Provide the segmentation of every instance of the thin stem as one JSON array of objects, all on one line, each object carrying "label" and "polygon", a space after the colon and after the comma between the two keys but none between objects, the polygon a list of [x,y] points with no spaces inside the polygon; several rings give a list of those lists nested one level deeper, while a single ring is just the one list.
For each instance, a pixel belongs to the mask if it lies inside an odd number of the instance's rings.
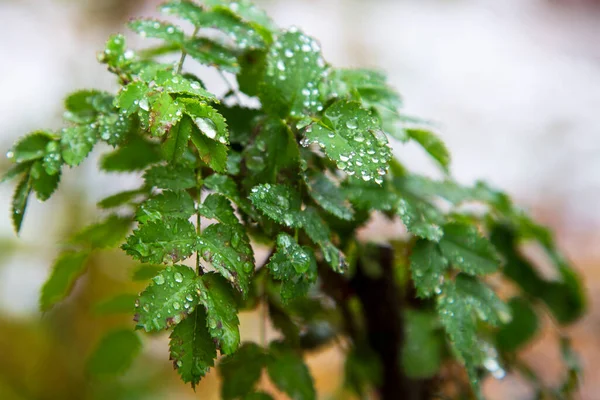
[{"label": "thin stem", "polygon": [[[182,53],[178,63],[177,69],[177,73],[180,74],[181,74],[184,62],[187,56],[187,52],[183,49],[182,48]],[[199,28],[200,27],[195,27],[195,28],[190,38],[191,39],[195,37],[198,32]]]},{"label": "thin stem", "polygon": [[240,106],[242,103],[242,101],[237,91],[231,84],[224,74],[220,69],[217,69],[217,71],[230,90],[232,92],[238,103]]}]

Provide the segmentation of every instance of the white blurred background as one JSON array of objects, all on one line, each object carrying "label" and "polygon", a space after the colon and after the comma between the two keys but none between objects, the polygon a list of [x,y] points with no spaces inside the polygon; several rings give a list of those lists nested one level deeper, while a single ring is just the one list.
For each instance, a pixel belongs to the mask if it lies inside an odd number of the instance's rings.
[{"label": "white blurred background", "polygon": [[[517,201],[557,231],[560,245],[587,278],[592,314],[572,330],[578,348],[582,349],[587,373],[582,398],[600,400],[600,343],[595,334],[600,325],[600,312],[595,306],[600,300],[600,201],[600,2],[561,0],[258,0],[280,26],[296,25],[321,41],[325,58],[336,66],[377,67],[387,71],[390,81],[404,96],[406,113],[435,120],[453,156],[452,174],[464,184],[482,178],[511,193]],[[124,31],[123,25],[130,16],[155,14],[157,0],[80,0],[0,0],[0,149],[5,152],[17,136],[39,128],[60,128],[63,97],[77,88],[114,88],[112,77],[94,59],[109,33]],[[32,200],[22,235],[23,243],[33,244],[47,251],[6,259],[0,270],[0,310],[16,318],[30,318],[36,315],[38,290],[47,275],[48,259],[56,252],[54,235],[63,229],[65,191],[44,205]],[[64,174],[70,197],[78,192],[80,207],[90,210],[116,178],[98,174],[93,161],[86,162],[82,171]],[[397,152],[406,164],[426,173],[432,170],[429,160],[414,146],[397,146]],[[8,212],[12,187],[4,184],[0,189],[0,238],[13,236]],[[544,368],[546,352],[532,348],[532,356]]]}]

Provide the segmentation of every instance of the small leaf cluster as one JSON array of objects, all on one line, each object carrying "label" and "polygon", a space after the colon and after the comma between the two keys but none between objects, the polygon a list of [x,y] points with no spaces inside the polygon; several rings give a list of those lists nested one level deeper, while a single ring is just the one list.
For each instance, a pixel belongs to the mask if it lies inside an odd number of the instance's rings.
[{"label": "small leaf cluster", "polygon": [[[135,309],[136,328],[149,332],[170,330],[170,357],[182,380],[195,386],[223,354],[217,366],[224,380],[223,399],[264,399],[270,395],[255,391],[263,367],[277,387],[294,399],[316,399],[312,380],[301,353],[343,337],[353,344],[345,366],[350,388],[360,393],[367,387],[377,387],[378,356],[363,345],[365,333],[354,293],[346,288],[358,269],[369,265],[375,275],[379,266],[365,259],[369,246],[356,235],[376,214],[402,222],[407,234],[389,241],[398,254],[394,267],[404,292],[416,305],[401,311],[407,331],[401,361],[406,375],[425,379],[437,375],[443,361],[453,359],[465,366],[475,394],[480,396],[479,381],[488,373],[500,378],[515,352],[538,332],[538,313],[545,308],[561,325],[575,321],[586,308],[578,276],[556,249],[551,234],[514,205],[507,195],[480,182],[472,186],[459,185],[449,174],[450,154],[428,123],[402,114],[402,99],[378,70],[336,68],[325,61],[318,42],[297,28],[281,29],[249,1],[206,0],[202,2],[171,0],[159,7],[164,14],[185,20],[192,30],[155,19],[133,19],[128,27],[140,36],[153,39],[159,45],[136,51],[127,47],[124,35],[112,35],[98,58],[116,78],[120,89],[115,93],[87,89],[73,93],[65,99],[65,128],[58,131],[36,131],[20,139],[8,153],[14,164],[3,179],[19,178],[12,204],[13,223],[18,233],[32,191],[43,202],[57,189],[63,169],[77,167],[102,142],[113,148],[101,157],[99,169],[112,173],[137,173],[142,177],[140,186],[105,198],[97,204],[109,216],[75,235],[68,249],[58,258],[42,291],[41,306],[44,311],[66,297],[85,268],[89,253],[118,246],[139,263],[133,278],[148,281],[147,288],[134,299],[127,295],[101,309]],[[238,312],[263,306],[282,338],[269,344],[240,343]],[[444,178],[438,181],[410,172],[392,153],[391,140],[417,143],[432,157]],[[236,82],[222,97],[208,91],[202,79],[184,68],[194,62],[212,67]],[[519,250],[522,242],[533,242],[546,252],[559,277],[548,281]],[[138,352],[139,338],[118,330],[103,342],[106,348],[133,347]],[[517,294],[505,303],[491,284],[490,276],[499,276],[517,286]],[[268,260],[257,264],[254,254],[255,243],[270,249]],[[245,107],[240,94],[260,100],[258,109]],[[89,364],[103,366],[101,354]]]}]

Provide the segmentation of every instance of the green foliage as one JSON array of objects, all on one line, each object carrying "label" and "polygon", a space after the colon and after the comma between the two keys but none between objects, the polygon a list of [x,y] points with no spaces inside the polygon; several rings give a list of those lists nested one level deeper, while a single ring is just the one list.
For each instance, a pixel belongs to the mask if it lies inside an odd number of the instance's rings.
[{"label": "green foliage", "polygon": [[118,330],[111,332],[102,339],[88,360],[87,371],[92,375],[96,377],[103,377],[121,374],[127,370],[143,347],[140,339],[137,334],[130,330]]},{"label": "green foliage", "polygon": [[[508,195],[479,182],[472,186],[461,186],[450,177],[450,154],[441,139],[425,123],[403,116],[401,98],[382,72],[364,69],[336,69],[325,62],[318,42],[295,28],[281,29],[248,0],[168,1],[159,8],[166,15],[182,18],[195,27],[191,35],[175,23],[144,19],[133,19],[128,26],[142,37],[153,38],[157,46],[137,51],[128,48],[123,35],[112,35],[98,58],[120,84],[116,93],[84,89],[66,97],[63,130],[33,132],[19,140],[6,155],[13,163],[1,180],[17,179],[11,214],[18,234],[31,192],[44,202],[58,188],[63,169],[80,165],[101,141],[114,148],[100,157],[100,170],[111,173],[138,173],[144,183],[102,199],[97,206],[111,213],[71,237],[41,290],[40,307],[44,312],[65,298],[84,271],[89,254],[119,248],[140,263],[132,269],[131,278],[148,286],[138,295],[119,293],[93,306],[97,315],[134,312],[137,327],[148,332],[170,330],[170,357],[182,380],[195,387],[216,363],[217,351],[224,356],[218,364],[224,399],[270,399],[269,394],[254,391],[265,368],[273,385],[292,399],[310,400],[317,397],[310,373],[303,361],[304,353],[335,341],[349,346],[345,369],[347,387],[363,397],[389,384],[389,368],[408,378],[431,378],[443,388],[442,363],[463,363],[477,397],[481,380],[488,374],[501,378],[504,364],[510,367],[518,350],[539,332],[538,310],[546,308],[560,325],[573,322],[585,312],[586,302],[580,278],[557,249],[550,233],[513,205]],[[103,338],[89,360],[88,373],[98,376],[124,373],[142,347],[138,333],[120,329]],[[413,174],[392,155],[390,139],[419,144],[442,169],[443,181]],[[266,307],[273,326],[282,334],[281,341],[240,344],[239,311]],[[404,225],[407,235],[389,240],[390,246],[374,247],[360,232],[375,212]],[[203,81],[185,69],[189,58],[233,75],[237,83],[222,98],[208,91]],[[550,281],[519,250],[522,243],[534,244],[545,252],[557,275]],[[568,375],[563,386],[551,393],[570,394],[576,387],[579,366],[566,340],[561,343]],[[370,325],[373,317],[404,328],[385,350],[377,349],[380,333]],[[397,304],[382,304],[388,293],[377,293],[377,303],[365,298],[360,286],[380,280],[391,284]],[[506,279],[518,290],[507,305],[495,292]],[[258,108],[246,108],[236,89],[257,100]],[[254,257],[254,244],[260,244],[270,252],[268,257]],[[477,204],[482,211],[474,214],[463,205]],[[380,316],[385,305],[396,311]],[[539,380],[532,380],[538,390],[546,390]],[[493,287],[487,279],[494,273]],[[400,375],[391,384],[404,381]]]}]

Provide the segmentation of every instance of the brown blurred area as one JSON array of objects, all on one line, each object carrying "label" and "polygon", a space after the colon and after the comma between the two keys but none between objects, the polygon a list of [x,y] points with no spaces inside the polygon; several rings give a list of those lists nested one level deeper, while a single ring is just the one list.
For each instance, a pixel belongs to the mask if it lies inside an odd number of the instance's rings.
[{"label": "brown blurred area", "polygon": [[[407,113],[435,120],[453,155],[453,173],[460,182],[468,183],[480,178],[506,190],[525,208],[555,231],[560,246],[584,277],[589,296],[589,314],[578,323],[564,330],[573,337],[573,343],[581,358],[585,373],[580,394],[582,400],[600,400],[600,205],[600,0],[583,0],[263,0],[259,2],[281,26],[296,25],[321,41],[325,58],[335,65],[377,67],[387,71],[391,81],[404,96]],[[66,172],[61,189],[47,204],[31,203],[21,238],[14,237],[9,219],[10,185],[0,186],[0,243],[0,399],[155,399],[218,398],[220,384],[215,373],[202,382],[196,393],[180,383],[169,362],[165,335],[144,339],[145,349],[126,376],[106,382],[92,382],[85,374],[85,360],[104,333],[113,328],[132,325],[129,317],[95,315],[94,304],[116,293],[140,291],[140,286],[128,282],[130,262],[118,252],[99,255],[67,303],[42,316],[37,310],[38,291],[63,238],[99,216],[93,204],[106,195],[134,185],[137,176],[109,176],[96,172],[97,153],[79,169]],[[94,58],[109,34],[121,30],[130,16],[154,14],[159,0],[0,0],[0,127],[0,148],[8,149],[16,137],[41,127],[57,128],[61,125],[62,100],[68,92],[83,87],[106,89],[115,88],[112,78]],[[349,395],[341,389],[343,358],[338,346],[308,357],[322,399],[347,399]],[[557,381],[561,375],[556,336],[549,328],[524,351],[524,357],[547,382]],[[486,381],[486,393],[490,399],[529,399],[523,383],[509,374],[503,381]],[[410,146],[395,146],[398,156],[417,171],[435,174],[431,164],[417,148]],[[256,340],[260,334],[256,314],[242,314],[242,338]],[[394,235],[399,226],[374,224],[371,237]]]}]

